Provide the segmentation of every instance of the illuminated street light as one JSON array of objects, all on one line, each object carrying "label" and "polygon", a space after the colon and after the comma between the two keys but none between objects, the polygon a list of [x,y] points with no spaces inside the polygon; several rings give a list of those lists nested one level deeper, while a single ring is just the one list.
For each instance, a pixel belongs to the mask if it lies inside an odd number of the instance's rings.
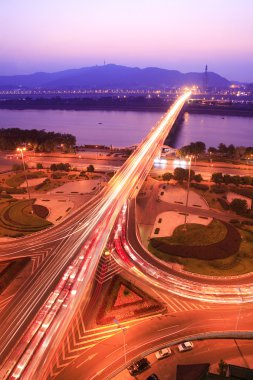
[{"label": "illuminated street light", "polygon": [[116,325],[117,323],[117,325],[121,330],[123,334],[123,338],[124,354],[125,366],[127,366],[126,348],[126,343],[125,338],[126,328],[122,327],[119,321],[115,318],[113,319],[115,320],[113,320]]},{"label": "illuminated street light", "polygon": [[[190,155],[185,157],[188,158],[189,158],[188,165],[189,165],[188,170],[188,178],[187,187],[186,204],[186,211],[187,211],[189,196],[190,183],[191,169],[191,161],[194,156]],[[187,216],[185,211],[184,231],[185,229],[186,231]]]},{"label": "illuminated street light", "polygon": [[243,301],[243,298],[240,287],[238,287],[239,293],[241,298],[239,311],[237,316],[235,330],[236,332],[238,329],[238,325],[241,314],[241,310]]},{"label": "illuminated street light", "polygon": [[21,155],[23,166],[24,173],[26,182],[28,196],[30,200],[30,194],[28,182],[26,171],[24,159],[23,152],[27,150],[26,149],[25,147],[23,148],[17,148],[17,151],[21,153]]}]

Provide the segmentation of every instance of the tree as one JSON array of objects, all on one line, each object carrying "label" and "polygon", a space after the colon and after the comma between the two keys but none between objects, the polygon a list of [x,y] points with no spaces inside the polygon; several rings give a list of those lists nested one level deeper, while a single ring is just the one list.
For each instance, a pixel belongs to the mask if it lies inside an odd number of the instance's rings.
[{"label": "tree", "polygon": [[87,172],[90,172],[91,173],[95,171],[95,169],[93,165],[89,165],[87,168]]},{"label": "tree", "polygon": [[203,154],[204,154],[206,150],[206,146],[204,142],[198,141],[194,144],[193,142],[194,146],[195,153],[196,155]]},{"label": "tree", "polygon": [[227,151],[228,149],[226,145],[222,143],[220,143],[218,147],[219,153],[223,154],[227,154]]},{"label": "tree", "polygon": [[197,174],[194,176],[194,180],[199,183],[204,179],[202,177],[201,174]]},{"label": "tree", "polygon": [[238,198],[234,198],[230,204],[230,208],[237,213],[237,214],[242,215],[246,213],[248,209],[248,206],[246,200]]},{"label": "tree", "polygon": [[221,359],[218,365],[218,371],[221,376],[226,376],[227,368],[228,368],[228,364],[226,362],[225,363],[223,359]]},{"label": "tree", "polygon": [[210,153],[213,154],[217,153],[219,151],[214,147],[209,147],[208,150],[209,155]]},{"label": "tree", "polygon": [[164,181],[169,181],[174,178],[173,174],[168,172],[169,173],[164,173],[162,177]]},{"label": "tree", "polygon": [[52,171],[57,171],[57,166],[54,162],[54,164],[51,164],[50,169]]},{"label": "tree", "polygon": [[201,142],[202,141],[198,141],[196,142],[191,142],[190,145],[188,145],[184,146],[179,149],[179,153],[181,156],[192,155],[197,155],[205,153],[206,147],[205,143]]},{"label": "tree", "polygon": [[244,176],[240,178],[242,179],[241,180],[244,185],[253,185],[253,178],[249,176]]},{"label": "tree", "polygon": [[52,164],[51,165],[50,167],[51,171],[58,171],[56,170],[63,171],[69,171],[70,169],[70,164],[68,163],[61,163],[55,164],[56,163]]},{"label": "tree", "polygon": [[241,177],[237,175],[235,176],[231,176],[231,183],[235,184],[237,187],[241,182]]},{"label": "tree", "polygon": [[212,174],[211,181],[216,182],[214,183],[219,184],[223,182],[223,177],[222,173],[218,172],[216,172]]},{"label": "tree", "polygon": [[174,174],[174,179],[180,182],[182,182],[187,178],[187,174],[185,169],[178,167],[176,169],[175,167]]},{"label": "tree", "polygon": [[235,146],[232,144],[230,144],[227,148],[227,153],[228,153],[230,157],[234,157],[236,152]]},{"label": "tree", "polygon": [[223,178],[223,182],[226,184],[228,184],[232,183],[232,180],[231,175],[227,174],[224,174]]}]

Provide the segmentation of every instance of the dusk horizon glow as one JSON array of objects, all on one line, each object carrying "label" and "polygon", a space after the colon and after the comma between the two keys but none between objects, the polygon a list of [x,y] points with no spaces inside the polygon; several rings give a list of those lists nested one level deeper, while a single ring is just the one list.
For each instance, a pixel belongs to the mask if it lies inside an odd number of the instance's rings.
[{"label": "dusk horizon glow", "polygon": [[236,0],[191,0],[193,1],[180,0],[169,5],[166,0],[159,0],[155,2],[151,0],[129,0],[125,2],[95,0],[91,2],[76,0],[70,2],[66,0],[46,0],[40,3],[29,0],[2,0],[0,7],[1,34],[0,39],[1,56],[0,61],[0,75],[29,74],[40,71],[50,72],[97,65],[101,65],[105,62],[134,67],[157,67],[176,70],[183,72],[203,72],[206,64],[209,70],[217,73],[230,80],[246,82],[253,82],[253,26],[252,22],[253,4],[251,0],[240,1]]}]

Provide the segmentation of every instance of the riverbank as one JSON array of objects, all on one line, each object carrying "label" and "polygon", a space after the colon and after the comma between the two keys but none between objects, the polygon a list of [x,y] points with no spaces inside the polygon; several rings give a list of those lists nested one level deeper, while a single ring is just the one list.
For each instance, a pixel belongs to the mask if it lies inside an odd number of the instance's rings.
[{"label": "riverbank", "polygon": [[[99,110],[103,111],[110,110],[119,111],[156,112],[166,112],[173,102],[172,98],[169,100],[157,97],[155,98],[135,97],[131,96],[129,97],[116,98],[112,97],[90,98],[61,98],[57,97],[51,98],[34,98],[10,99],[0,100],[0,109],[17,110],[74,110],[78,111],[93,110]],[[233,116],[244,116],[253,117],[253,103],[218,103],[214,104],[190,103],[184,106],[184,112],[199,114],[230,115]]]}]

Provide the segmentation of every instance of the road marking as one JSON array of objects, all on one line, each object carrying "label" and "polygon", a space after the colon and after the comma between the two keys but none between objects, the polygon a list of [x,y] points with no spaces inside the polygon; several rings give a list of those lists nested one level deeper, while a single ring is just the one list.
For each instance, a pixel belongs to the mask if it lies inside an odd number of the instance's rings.
[{"label": "road marking", "polygon": [[102,373],[107,367],[105,368],[100,370],[93,376],[88,380],[92,380]]},{"label": "road marking", "polygon": [[96,353],[94,354],[93,354],[89,356],[88,355],[88,359],[87,357],[83,362],[79,363],[76,367],[77,368],[81,367],[83,364],[92,359],[98,354]]},{"label": "road marking", "polygon": [[123,349],[121,348],[123,347],[119,347],[119,348],[115,350],[106,356],[106,358],[110,356],[116,352]]},{"label": "road marking", "polygon": [[175,325],[171,326],[168,326],[164,328],[160,329],[156,330],[158,331],[161,331],[172,328],[180,326],[181,325]]}]

